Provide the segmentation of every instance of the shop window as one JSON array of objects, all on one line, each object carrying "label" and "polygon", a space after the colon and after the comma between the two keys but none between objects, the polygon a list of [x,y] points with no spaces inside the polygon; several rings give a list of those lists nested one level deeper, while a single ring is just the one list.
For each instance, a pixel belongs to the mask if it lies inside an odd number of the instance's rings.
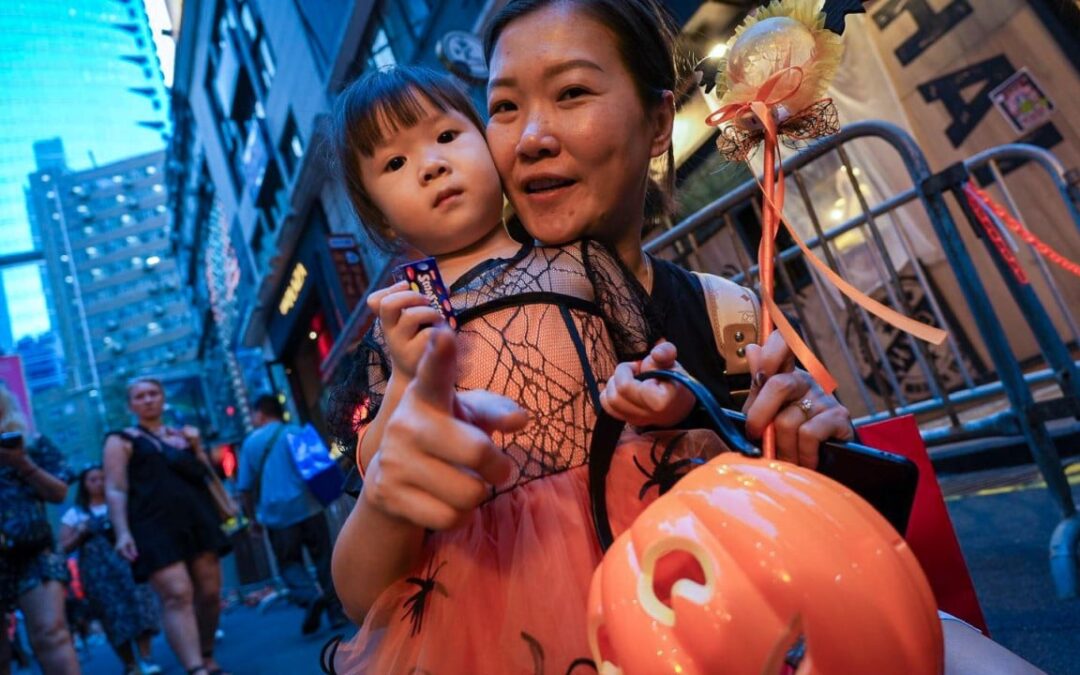
[{"label": "shop window", "polygon": [[287,173],[291,178],[294,174],[297,166],[304,153],[304,147],[303,142],[300,136],[294,116],[290,110],[287,114],[286,122],[279,146],[279,150],[285,162]]},{"label": "shop window", "polygon": [[255,44],[255,51],[254,55],[264,89],[268,90],[271,86],[276,72],[275,60],[272,49],[265,35]]},{"label": "shop window", "polygon": [[276,232],[289,213],[291,207],[289,201],[289,192],[285,186],[276,162],[270,161],[267,166],[257,201],[257,206],[264,216],[270,232]]}]

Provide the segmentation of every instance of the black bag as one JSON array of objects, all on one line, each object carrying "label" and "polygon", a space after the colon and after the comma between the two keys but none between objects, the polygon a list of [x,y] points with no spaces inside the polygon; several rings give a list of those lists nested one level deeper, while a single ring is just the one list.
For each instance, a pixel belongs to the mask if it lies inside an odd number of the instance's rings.
[{"label": "black bag", "polygon": [[[918,482],[918,469],[909,458],[853,443],[828,441],[820,445],[818,472],[839,482],[870,503],[901,534],[905,533]],[[699,381],[683,372],[662,370],[639,373],[638,380],[654,379],[674,381],[687,387],[696,396],[697,404],[693,419],[696,427],[712,429],[729,449],[749,457],[760,457],[762,452],[745,438],[745,418],[742,414],[722,408],[708,389]],[[589,473],[593,521],[602,550],[606,550],[614,539],[607,513],[606,478],[624,423],[598,410],[597,422],[590,447]]]},{"label": "black bag", "polygon": [[53,539],[52,531],[46,516],[44,505],[39,501],[26,501],[20,500],[0,506],[0,554],[9,557],[28,557],[36,554],[52,545]]}]

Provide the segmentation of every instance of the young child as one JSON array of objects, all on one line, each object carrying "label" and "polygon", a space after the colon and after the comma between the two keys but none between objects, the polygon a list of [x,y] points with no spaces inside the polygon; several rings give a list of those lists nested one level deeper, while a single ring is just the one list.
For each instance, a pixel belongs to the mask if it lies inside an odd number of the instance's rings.
[{"label": "young child", "polygon": [[[372,294],[369,302],[379,319],[354,353],[351,371],[332,396],[331,419],[341,435],[359,432],[358,465],[366,472],[364,489],[334,548],[334,583],[348,613],[364,622],[355,639],[337,648],[336,672],[564,672],[589,655],[584,613],[590,576],[601,556],[590,519],[587,458],[600,392],[618,362],[647,358],[652,338],[643,311],[644,293],[606,249],[586,241],[555,247],[516,243],[501,225],[502,190],[477,117],[466,95],[446,77],[412,66],[366,74],[340,95],[335,116],[339,161],[352,202],[373,237],[390,245],[407,245],[434,257],[450,290],[459,328],[452,340],[437,311],[400,283]],[[449,424],[450,433],[423,451],[398,439],[439,433],[448,409],[472,426]],[[497,420],[476,412],[490,406],[510,413]],[[514,402],[528,415],[512,413]]]}]

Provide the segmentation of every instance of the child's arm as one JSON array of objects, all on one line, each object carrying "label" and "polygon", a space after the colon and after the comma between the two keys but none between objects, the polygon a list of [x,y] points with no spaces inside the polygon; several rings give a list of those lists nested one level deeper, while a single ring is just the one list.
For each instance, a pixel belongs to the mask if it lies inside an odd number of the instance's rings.
[{"label": "child's arm", "polygon": [[642,361],[624,362],[618,365],[601,394],[601,405],[610,415],[635,426],[653,426],[670,427],[682,422],[693,409],[695,402],[693,394],[679,383],[655,380],[638,381],[635,377],[638,373],[661,369],[682,369],[677,360],[677,350],[671,342],[659,341]]},{"label": "child's arm", "polygon": [[419,564],[425,530],[444,530],[457,525],[490,495],[491,486],[504,482],[512,468],[512,461],[493,443],[490,434],[495,431],[513,432],[527,424],[528,415],[510,400],[485,391],[455,392],[457,362],[453,332],[440,328],[431,332],[414,378],[406,385],[392,415],[388,413],[379,449],[372,455],[359,501],[343,527],[334,548],[332,568],[335,588],[349,617],[358,622],[384,590]]}]

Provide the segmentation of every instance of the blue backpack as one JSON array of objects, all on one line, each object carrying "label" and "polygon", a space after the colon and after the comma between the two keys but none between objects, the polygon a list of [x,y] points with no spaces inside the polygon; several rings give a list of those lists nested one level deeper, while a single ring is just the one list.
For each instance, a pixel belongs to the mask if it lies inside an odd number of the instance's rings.
[{"label": "blue backpack", "polygon": [[312,424],[307,424],[297,433],[289,431],[286,435],[294,465],[298,473],[314,497],[326,507],[333,502],[342,494],[344,475],[336,461],[330,455],[329,450]]}]

